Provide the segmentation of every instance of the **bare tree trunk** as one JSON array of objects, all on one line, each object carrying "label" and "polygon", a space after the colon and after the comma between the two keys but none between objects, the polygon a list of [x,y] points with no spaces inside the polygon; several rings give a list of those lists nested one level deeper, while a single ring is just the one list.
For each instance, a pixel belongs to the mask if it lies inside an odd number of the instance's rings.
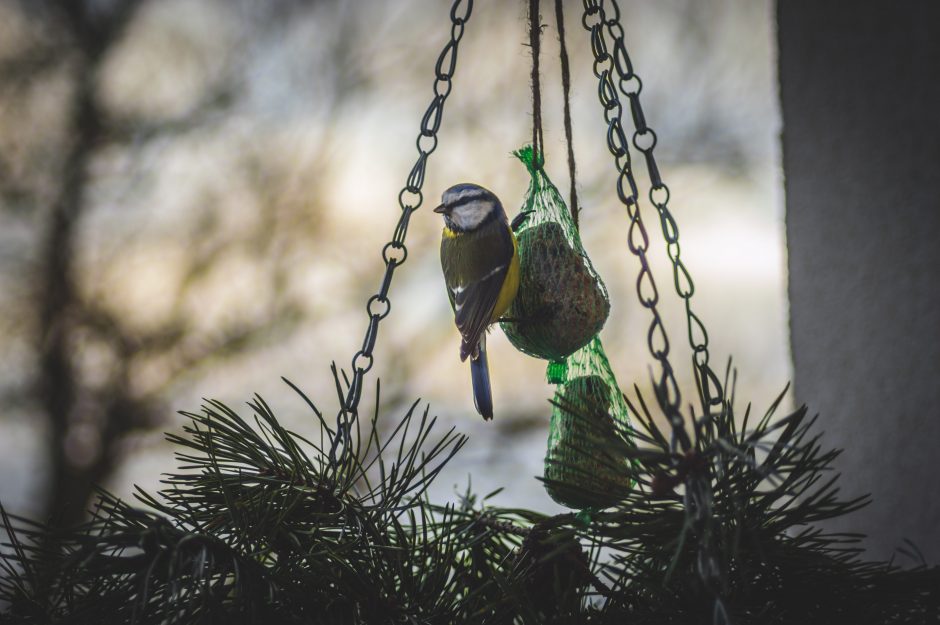
[{"label": "bare tree trunk", "polygon": [[47,506],[48,515],[56,524],[69,525],[81,519],[88,492],[78,471],[69,458],[66,447],[76,396],[76,379],[71,360],[70,345],[71,331],[70,314],[74,313],[76,296],[73,272],[76,230],[83,213],[89,163],[100,132],[98,113],[94,99],[94,75],[92,62],[82,54],[71,122],[74,140],[64,165],[63,181],[50,217],[44,255],[46,262],[43,278],[41,324],[41,387],[42,397],[51,428],[49,441],[52,466],[52,485]]},{"label": "bare tree trunk", "polygon": [[138,4],[136,0],[123,3],[108,20],[91,18],[85,2],[64,0],[60,4],[78,48],[76,82],[70,116],[72,142],[63,164],[62,182],[48,220],[44,254],[45,263],[40,290],[40,372],[39,389],[50,426],[48,445],[51,475],[45,518],[57,525],[66,526],[80,522],[96,483],[113,469],[114,461],[107,434],[123,430],[126,426],[109,423],[111,419],[125,417],[124,410],[108,411],[102,420],[100,453],[90,462],[78,462],[68,454],[69,436],[75,421],[79,382],[72,358],[76,317],[82,311],[74,273],[77,232],[86,208],[86,194],[90,163],[103,136],[103,124],[96,98],[96,82],[100,63],[131,17]]},{"label": "bare tree trunk", "polygon": [[[50,428],[47,451],[51,469],[44,519],[61,528],[81,522],[98,485],[107,480],[120,463],[124,443],[129,433],[154,426],[161,402],[161,392],[183,372],[216,358],[230,356],[250,348],[257,339],[290,328],[302,316],[302,309],[286,299],[280,286],[272,298],[270,311],[250,321],[240,321],[193,340],[185,311],[179,309],[157,329],[143,332],[131,326],[80,288],[82,276],[76,274],[76,262],[83,244],[79,239],[83,219],[92,209],[87,190],[93,179],[92,164],[99,148],[151,136],[184,133],[227,106],[234,88],[228,82],[207,93],[204,103],[186,115],[145,128],[111,119],[96,95],[100,68],[143,0],[118,0],[109,15],[87,10],[93,0],[48,0],[66,19],[74,51],[69,64],[77,71],[69,109],[68,141],[62,165],[61,182],[46,221],[42,251],[44,263],[38,287],[38,342],[39,378],[37,386]],[[76,352],[84,336],[90,336],[108,348],[115,362],[105,383],[90,386]],[[127,379],[135,363],[160,355],[169,356],[163,364],[167,382],[154,388],[132,388]],[[201,276],[225,246],[217,240],[192,258],[188,276]],[[253,239],[252,250],[268,255],[276,228],[262,228],[263,237]],[[271,266],[272,283],[283,286],[288,264],[279,262]],[[181,289],[189,288],[185,277]]]}]

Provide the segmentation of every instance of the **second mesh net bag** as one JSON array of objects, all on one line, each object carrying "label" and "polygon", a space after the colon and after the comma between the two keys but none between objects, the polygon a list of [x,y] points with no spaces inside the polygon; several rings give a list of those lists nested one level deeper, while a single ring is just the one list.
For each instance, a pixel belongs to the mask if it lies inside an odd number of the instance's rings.
[{"label": "second mesh net bag", "polygon": [[625,497],[632,487],[629,471],[629,452],[633,445],[629,437],[629,415],[628,408],[605,353],[599,337],[595,336],[589,343],[567,359],[566,380],[558,386],[554,397],[544,469],[544,482],[547,493],[558,503],[576,509],[609,507]]},{"label": "second mesh net bag", "polygon": [[601,330],[608,316],[610,307],[607,291],[583,249],[578,232],[560,194],[541,168],[533,166],[532,147],[524,147],[514,153],[527,167],[532,178],[521,210],[529,214],[517,234],[521,274],[519,291],[501,326],[511,343],[524,353],[547,360],[562,360],[585,345]]}]

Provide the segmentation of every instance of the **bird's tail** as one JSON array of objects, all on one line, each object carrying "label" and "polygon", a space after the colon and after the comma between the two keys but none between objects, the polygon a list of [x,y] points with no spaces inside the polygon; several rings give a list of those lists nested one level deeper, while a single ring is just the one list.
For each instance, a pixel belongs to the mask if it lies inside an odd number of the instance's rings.
[{"label": "bird's tail", "polygon": [[472,383],[475,407],[479,414],[487,421],[493,418],[492,397],[485,342],[486,338],[485,333],[480,340],[478,353],[471,357],[471,369]]}]

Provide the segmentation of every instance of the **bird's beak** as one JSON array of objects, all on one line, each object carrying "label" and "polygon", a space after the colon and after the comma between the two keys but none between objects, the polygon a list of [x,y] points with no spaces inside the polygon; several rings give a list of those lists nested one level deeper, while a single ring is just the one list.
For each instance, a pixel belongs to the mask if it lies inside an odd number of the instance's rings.
[{"label": "bird's beak", "polygon": [[439,205],[433,209],[433,212],[441,214],[443,214],[446,212],[446,208],[444,204],[440,204],[442,205]]}]

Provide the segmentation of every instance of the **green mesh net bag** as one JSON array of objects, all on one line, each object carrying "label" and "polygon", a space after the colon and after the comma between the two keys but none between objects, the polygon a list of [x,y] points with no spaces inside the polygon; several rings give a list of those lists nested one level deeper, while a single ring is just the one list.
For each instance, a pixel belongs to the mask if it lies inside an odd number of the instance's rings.
[{"label": "green mesh net bag", "polygon": [[546,491],[558,503],[576,509],[609,507],[624,497],[632,487],[628,471],[629,466],[628,451],[632,446],[624,429],[630,424],[628,408],[599,339],[596,335],[588,344],[567,359],[567,367],[556,368],[555,375],[566,377],[556,390],[553,403],[545,465],[544,480]]},{"label": "green mesh net bag", "polygon": [[526,146],[514,153],[527,167],[531,180],[521,211],[528,215],[517,232],[521,286],[501,326],[512,344],[522,352],[549,361],[547,375],[550,382],[559,384],[554,397],[543,481],[549,496],[563,505],[577,509],[608,507],[624,497],[632,487],[628,469],[627,453],[631,445],[622,428],[629,424],[628,408],[613,373],[598,336],[608,316],[610,307],[607,291],[585,252],[564,200],[542,169],[533,165],[533,149]]},{"label": "green mesh net bag", "polygon": [[561,195],[542,170],[533,166],[532,147],[524,147],[514,153],[526,166],[531,176],[530,185],[521,210],[530,213],[517,232],[521,274],[519,292],[505,316],[510,320],[500,323],[511,344],[526,354],[548,360],[561,360],[585,345],[601,330],[608,316],[610,307],[607,291],[582,247],[579,234]]}]

